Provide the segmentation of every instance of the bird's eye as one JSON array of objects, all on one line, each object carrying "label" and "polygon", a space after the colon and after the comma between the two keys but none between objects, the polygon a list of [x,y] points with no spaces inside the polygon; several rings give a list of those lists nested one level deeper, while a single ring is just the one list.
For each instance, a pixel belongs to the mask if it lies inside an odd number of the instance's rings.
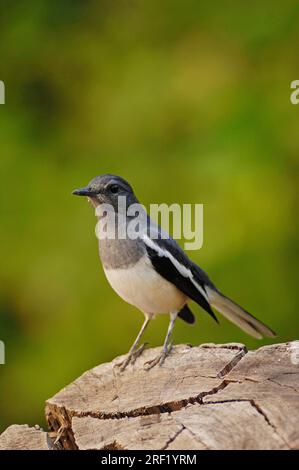
[{"label": "bird's eye", "polygon": [[119,189],[118,185],[114,184],[110,186],[109,189],[112,194],[117,194],[119,190]]}]

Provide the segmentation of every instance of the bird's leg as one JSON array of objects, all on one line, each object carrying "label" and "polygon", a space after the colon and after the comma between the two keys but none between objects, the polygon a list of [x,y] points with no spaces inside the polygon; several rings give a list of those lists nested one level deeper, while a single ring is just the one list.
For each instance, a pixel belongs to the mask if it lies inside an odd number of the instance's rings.
[{"label": "bird's leg", "polygon": [[174,324],[178,314],[178,312],[174,312],[170,314],[170,320],[168,328],[163,347],[162,352],[154,359],[146,363],[146,369],[150,369],[159,363],[160,367],[161,366],[171,351],[172,347],[172,344],[170,343],[170,339],[174,326]]},{"label": "bird's leg", "polygon": [[145,347],[145,345],[143,345],[137,349],[138,346],[141,338],[150,320],[150,319],[147,315],[145,319],[145,320],[134,342],[127,355],[127,357],[121,365],[120,363],[120,370],[122,371],[127,367],[130,362],[135,362],[137,358],[143,351]]}]

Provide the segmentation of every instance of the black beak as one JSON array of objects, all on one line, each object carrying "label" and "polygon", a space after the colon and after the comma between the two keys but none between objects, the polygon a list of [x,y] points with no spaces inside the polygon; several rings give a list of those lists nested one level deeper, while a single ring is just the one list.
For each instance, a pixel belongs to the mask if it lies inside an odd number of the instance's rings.
[{"label": "black beak", "polygon": [[97,193],[87,188],[82,188],[78,189],[75,189],[72,193],[73,195],[89,197],[95,197]]}]

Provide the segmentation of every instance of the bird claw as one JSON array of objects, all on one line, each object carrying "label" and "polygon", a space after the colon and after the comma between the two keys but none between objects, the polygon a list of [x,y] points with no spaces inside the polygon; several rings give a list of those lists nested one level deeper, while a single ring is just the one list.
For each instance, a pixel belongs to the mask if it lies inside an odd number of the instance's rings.
[{"label": "bird claw", "polygon": [[172,343],[165,348],[163,348],[162,352],[155,358],[145,363],[145,369],[148,370],[149,370],[158,364],[160,365],[158,366],[162,366],[166,358],[170,353],[172,349]]},{"label": "bird claw", "polygon": [[135,363],[137,359],[143,352],[148,343],[144,343],[135,351],[131,353],[128,353],[128,354],[125,360],[119,364],[118,363],[118,368],[119,366],[121,372],[123,372],[129,364],[135,364]]},{"label": "bird claw", "polygon": [[130,363],[133,364],[135,364],[136,360],[141,356],[144,350],[148,344],[146,341],[145,343],[140,346],[132,355]]}]

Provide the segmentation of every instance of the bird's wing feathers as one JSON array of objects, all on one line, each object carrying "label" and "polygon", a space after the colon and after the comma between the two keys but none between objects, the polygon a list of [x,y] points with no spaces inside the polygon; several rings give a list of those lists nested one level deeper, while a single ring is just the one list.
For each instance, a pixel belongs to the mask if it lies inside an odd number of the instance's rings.
[{"label": "bird's wing feathers", "polygon": [[169,238],[159,238],[151,239],[148,235],[144,235],[143,240],[145,244],[148,255],[155,270],[163,277],[173,284],[188,297],[196,302],[205,310],[217,321],[218,321],[210,305],[208,297],[205,288],[205,284],[212,284],[208,277],[202,270],[189,260],[185,253],[173,239]]},{"label": "bird's wing feathers", "polygon": [[194,324],[195,322],[195,317],[191,310],[190,309],[187,304],[180,310],[179,314],[178,312],[178,317],[190,324]]},{"label": "bird's wing feathers", "polygon": [[[274,337],[276,333],[244,309],[227,297],[222,294],[211,281],[208,276],[201,268],[191,261],[177,243],[156,224],[150,221],[151,236],[147,233],[143,238],[146,248],[149,257],[155,270],[163,277],[172,283],[188,297],[196,302],[214,318],[218,323],[218,321],[211,307],[212,306],[240,328],[249,334],[257,338],[264,336]],[[192,316],[183,308],[179,316],[187,321],[187,315],[191,322]]]}]

